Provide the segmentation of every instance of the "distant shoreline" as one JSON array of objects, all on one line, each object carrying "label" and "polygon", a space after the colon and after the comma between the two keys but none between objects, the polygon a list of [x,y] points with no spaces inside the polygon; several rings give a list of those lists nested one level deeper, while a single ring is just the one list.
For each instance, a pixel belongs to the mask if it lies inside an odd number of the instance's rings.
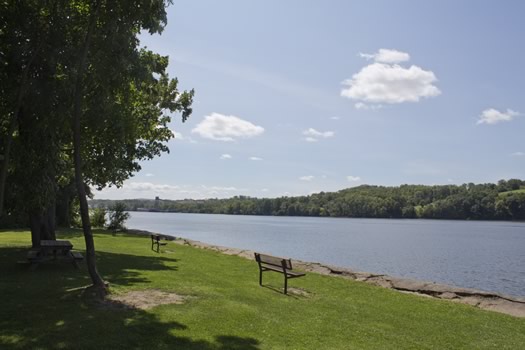
[{"label": "distant shoreline", "polygon": [[244,217],[274,217],[297,218],[313,218],[320,219],[318,218],[335,219],[363,219],[386,220],[409,220],[442,221],[467,222],[495,222],[516,223],[525,224],[525,220],[515,220],[493,219],[463,219],[441,218],[408,218],[386,217],[356,217],[334,216],[322,216],[282,215],[247,214],[238,214],[216,213],[185,212],[175,211],[147,210],[125,210],[128,212],[151,213],[176,214],[215,215],[237,216]]},{"label": "distant shoreline", "polygon": [[[408,185],[392,186],[362,185],[333,192],[322,192],[305,195],[262,198],[241,195],[228,198],[188,199],[177,200],[163,199],[157,196],[153,199],[133,199],[117,200],[131,210],[219,214],[325,217],[374,218],[412,218],[466,220],[497,220],[512,221],[525,220],[525,180],[511,179],[500,180],[496,183],[465,183],[461,185]],[[93,206],[107,206],[116,201],[95,199],[91,201]]]},{"label": "distant shoreline", "polygon": [[[498,293],[429,282],[405,278],[392,277],[384,274],[377,274],[365,272],[313,262],[308,262],[292,259],[293,265],[304,271],[317,273],[325,275],[350,279],[402,292],[452,301],[470,305],[486,310],[494,311],[517,317],[525,318],[525,297],[511,296]],[[168,241],[178,244],[216,251],[228,255],[233,255],[252,260],[254,259],[254,251],[215,245],[179,237],[143,230],[128,229],[126,233],[145,236],[153,234],[158,234]]]}]

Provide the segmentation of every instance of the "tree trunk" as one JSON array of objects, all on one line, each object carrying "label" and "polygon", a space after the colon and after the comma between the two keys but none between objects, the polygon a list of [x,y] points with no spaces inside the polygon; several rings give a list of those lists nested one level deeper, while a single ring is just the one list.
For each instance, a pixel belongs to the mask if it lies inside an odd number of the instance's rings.
[{"label": "tree trunk", "polygon": [[56,225],[60,227],[64,227],[68,228],[71,227],[71,207],[73,199],[77,195],[75,182],[74,179],[71,183],[63,187],[60,187],[57,193],[56,212]]},{"label": "tree trunk", "polygon": [[8,173],[8,169],[10,156],[10,152],[13,136],[16,126],[16,120],[18,113],[18,109],[12,118],[11,117],[8,133],[5,140],[4,151],[3,159],[1,160],[0,175],[0,219],[3,215],[3,212],[5,193],[6,182]]},{"label": "tree trunk", "polygon": [[56,240],[56,204],[54,199],[47,209],[43,217],[43,228],[44,236],[51,240]]},{"label": "tree trunk", "polygon": [[90,221],[85,187],[82,170],[81,143],[81,110],[83,94],[83,86],[82,82],[87,63],[87,57],[91,39],[95,26],[98,15],[99,4],[96,4],[89,21],[88,27],[82,49],[77,68],[75,87],[74,86],[73,114],[72,118],[74,155],[75,182],[80,204],[80,211],[86,247],[86,258],[88,270],[95,289],[99,296],[105,295],[107,291],[105,282],[99,274],[96,266],[95,247]]},{"label": "tree trunk", "polygon": [[55,214],[54,203],[51,203],[45,212],[35,211],[31,212],[29,216],[30,227],[31,231],[32,247],[36,248],[40,247],[41,240],[56,240],[55,225]]},{"label": "tree trunk", "polygon": [[29,72],[32,66],[34,60],[38,54],[42,46],[43,40],[41,40],[23,70],[13,112],[9,121],[8,132],[5,139],[3,160],[1,160],[0,175],[0,219],[3,215],[5,197],[5,192],[11,148],[13,137],[16,127],[16,123],[18,119],[19,113],[22,107],[22,104],[28,79]]},{"label": "tree trunk", "polygon": [[32,243],[32,248],[36,248],[40,247],[41,237],[41,215],[38,213],[31,213],[29,218],[30,222],[31,235]]}]

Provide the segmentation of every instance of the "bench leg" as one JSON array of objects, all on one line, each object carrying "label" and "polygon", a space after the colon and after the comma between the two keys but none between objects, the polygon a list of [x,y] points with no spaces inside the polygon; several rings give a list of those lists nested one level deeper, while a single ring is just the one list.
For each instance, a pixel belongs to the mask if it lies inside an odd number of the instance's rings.
[{"label": "bench leg", "polygon": [[72,260],[71,261],[73,265],[76,268],[74,269],[79,269],[79,266],[72,252],[70,250],[68,253],[68,258]]},{"label": "bench leg", "polygon": [[287,281],[288,279],[285,273],[284,277],[285,275],[284,280],[285,278],[284,289],[284,293],[286,296],[287,292]]},{"label": "bench leg", "polygon": [[[159,253],[160,249],[160,245],[159,242],[152,242],[152,244],[151,249],[156,252]],[[155,248],[156,245],[156,250]]]}]

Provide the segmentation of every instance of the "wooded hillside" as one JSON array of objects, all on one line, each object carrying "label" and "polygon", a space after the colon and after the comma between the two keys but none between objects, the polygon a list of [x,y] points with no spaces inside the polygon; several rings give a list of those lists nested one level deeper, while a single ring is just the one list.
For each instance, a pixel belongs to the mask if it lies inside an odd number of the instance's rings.
[{"label": "wooded hillside", "polygon": [[[422,185],[402,185],[398,187],[391,187],[364,185],[335,192],[323,192],[307,196],[270,198],[257,198],[238,196],[228,199],[186,200],[162,200],[132,199],[123,201],[129,210],[142,210],[193,213],[204,213],[250,215],[303,216],[355,217],[368,218],[417,218],[450,219],[501,220],[525,220],[525,181],[517,179],[501,180],[496,184],[475,184],[426,186]],[[101,200],[92,200],[91,206],[110,206],[113,201]]]}]

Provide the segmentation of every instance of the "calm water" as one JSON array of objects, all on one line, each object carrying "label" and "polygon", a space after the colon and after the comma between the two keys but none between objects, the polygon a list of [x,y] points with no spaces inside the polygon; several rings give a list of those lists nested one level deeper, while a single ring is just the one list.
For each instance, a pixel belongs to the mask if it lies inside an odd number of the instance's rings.
[{"label": "calm water", "polygon": [[525,223],[418,220],[323,218],[243,216],[167,213],[132,212],[127,227],[147,230],[224,246],[253,250],[306,261],[318,262],[360,270],[442,283],[525,297]]}]

